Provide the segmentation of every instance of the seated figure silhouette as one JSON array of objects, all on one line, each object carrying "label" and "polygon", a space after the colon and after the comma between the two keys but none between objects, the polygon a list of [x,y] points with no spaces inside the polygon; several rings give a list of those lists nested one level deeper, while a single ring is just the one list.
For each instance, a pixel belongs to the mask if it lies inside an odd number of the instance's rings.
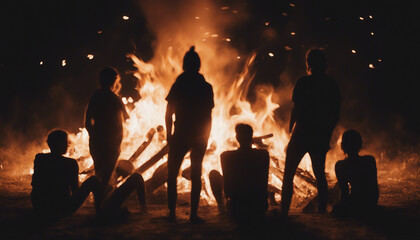
[{"label": "seated figure silhouette", "polygon": [[144,182],[142,177],[138,172],[132,175],[106,199],[102,198],[102,188],[99,180],[96,176],[92,176],[83,182],[79,188],[78,176],[79,168],[76,159],[69,158],[62,156],[67,152],[68,144],[68,135],[65,131],[59,130],[50,132],[47,141],[52,153],[42,154],[37,154],[34,163],[34,173],[32,177],[32,185],[31,200],[36,214],[42,218],[51,219],[67,216],[75,212],[84,202],[91,192],[94,194],[96,215],[99,217],[115,217],[122,213],[126,213],[128,211],[121,211],[120,206],[131,193],[136,189],[141,213],[147,212]]},{"label": "seated figure silhouette", "polygon": [[98,197],[100,189],[100,184],[98,179],[94,176],[90,177],[79,186],[78,174],[79,168],[75,159],[69,158],[63,156],[67,151],[68,143],[67,132],[60,130],[55,130],[48,135],[47,142],[51,152],[46,154],[42,153],[37,154],[34,161],[34,173],[32,177],[32,187],[31,196],[32,204],[36,214],[41,217],[50,218],[56,218],[69,215],[77,210],[82,204],[91,192],[95,195],[95,207],[96,213],[99,213],[99,206]]},{"label": "seated figure silhouette", "polygon": [[346,158],[337,162],[335,166],[335,171],[340,191],[340,200],[339,204],[335,205],[332,214],[339,216],[368,214],[375,210],[377,206],[379,195],[377,179],[377,171],[375,159],[374,157],[369,155],[361,156],[358,154],[362,146],[362,136],[355,130],[351,129],[343,133],[341,147],[346,156]]},{"label": "seated figure silhouette", "polygon": [[90,152],[94,162],[95,174],[99,179],[105,189],[114,171],[120,152],[120,147],[123,136],[123,123],[128,117],[125,107],[120,98],[113,92],[118,92],[120,84],[119,82],[120,78],[118,73],[113,67],[106,67],[101,70],[99,75],[100,89],[96,90],[91,97],[85,113],[85,126],[89,134],[89,142]]},{"label": "seated figure silhouette", "polygon": [[[197,212],[199,203],[201,188],[201,181],[202,163],[205,153],[211,129],[211,123],[212,119],[211,114],[214,106],[212,86],[205,79],[203,75],[199,73],[201,62],[199,56],[195,51],[193,46],[185,55],[183,61],[183,68],[184,72],[178,76],[175,82],[172,86],[166,98],[167,104],[165,119],[168,144],[169,144],[168,163],[168,173],[167,186],[169,215],[167,220],[172,221],[176,221],[177,181],[180,167],[187,152],[190,151],[191,165],[191,204],[190,221],[193,223],[199,223],[203,220],[197,216]],[[176,121],[172,122],[175,114]],[[175,131],[172,133],[173,126]]]},{"label": "seated figure silhouette", "polygon": [[267,150],[252,148],[252,140],[253,130],[251,126],[246,124],[238,124],[235,128],[237,140],[241,146],[236,150],[223,152],[221,155],[221,164],[223,176],[216,170],[212,170],[209,175],[212,191],[215,197],[220,212],[226,211],[235,220],[241,222],[252,220],[257,221],[263,218],[268,207],[268,195],[267,191],[269,166],[269,154]]}]

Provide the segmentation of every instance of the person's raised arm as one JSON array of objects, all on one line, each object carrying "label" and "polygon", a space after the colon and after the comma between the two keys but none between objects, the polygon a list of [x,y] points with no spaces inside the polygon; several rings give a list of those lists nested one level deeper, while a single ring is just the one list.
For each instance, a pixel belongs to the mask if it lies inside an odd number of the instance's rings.
[{"label": "person's raised arm", "polygon": [[166,110],[165,119],[166,128],[167,134],[167,138],[168,144],[172,136],[173,118],[172,119],[174,112],[175,114],[175,108],[173,104],[169,102],[168,102]]}]

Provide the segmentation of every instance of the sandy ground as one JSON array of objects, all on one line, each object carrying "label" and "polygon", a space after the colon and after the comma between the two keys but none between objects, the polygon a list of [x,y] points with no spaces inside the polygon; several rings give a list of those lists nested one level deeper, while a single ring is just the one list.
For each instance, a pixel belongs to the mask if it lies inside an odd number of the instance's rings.
[{"label": "sandy ground", "polygon": [[198,213],[206,220],[205,224],[192,225],[188,222],[189,206],[187,201],[180,199],[178,209],[178,221],[174,223],[168,223],[165,218],[167,212],[165,203],[150,200],[149,215],[139,216],[134,196],[129,197],[125,205],[132,211],[128,218],[118,222],[110,223],[101,223],[94,219],[93,204],[91,197],[74,215],[51,224],[43,224],[34,218],[29,197],[30,189],[30,176],[8,177],[4,174],[0,175],[0,239],[420,239],[419,227],[420,223],[420,181],[418,166],[413,166],[418,169],[414,172],[394,168],[389,166],[383,166],[378,173],[380,188],[380,214],[376,217],[368,220],[346,219],[340,219],[334,218],[328,214],[304,213],[299,209],[293,207],[289,220],[285,221],[272,216],[258,226],[238,226],[223,215],[219,215],[215,206],[201,206]]}]

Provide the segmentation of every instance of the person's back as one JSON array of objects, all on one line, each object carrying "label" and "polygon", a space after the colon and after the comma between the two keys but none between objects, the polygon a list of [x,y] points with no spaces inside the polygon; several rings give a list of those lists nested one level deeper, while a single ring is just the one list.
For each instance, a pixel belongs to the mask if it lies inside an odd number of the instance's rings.
[{"label": "person's back", "polygon": [[71,188],[74,188],[74,184],[78,184],[77,174],[79,169],[76,160],[51,153],[46,154],[37,154],[34,161],[34,173],[32,177],[32,182],[31,184],[33,188],[31,193],[31,197],[34,204],[43,209],[51,209],[51,211],[63,211],[61,208],[67,204],[71,196]]},{"label": "person's back", "polygon": [[353,159],[345,159],[337,162],[335,167],[337,172],[339,172],[339,177],[341,181],[344,181],[349,183],[351,187],[349,201],[353,204],[360,206],[372,206],[376,205],[379,197],[378,191],[377,178],[377,172],[375,158],[369,155],[364,156],[359,156]]},{"label": "person's back", "polygon": [[296,131],[304,134],[312,138],[324,137],[329,139],[332,130],[330,119],[338,118],[338,112],[340,101],[338,86],[335,80],[325,74],[317,74],[302,77],[298,80],[294,89],[293,100],[299,109],[300,111],[297,116],[296,123]]},{"label": "person's back", "polygon": [[[107,89],[97,89],[93,94],[90,101],[89,105],[91,109],[90,116],[93,119],[94,123],[92,128],[91,135],[99,139],[108,140],[115,139],[116,142],[121,141],[123,132],[123,123],[124,107],[119,97],[114,94],[111,90]],[[103,137],[107,137],[107,139],[103,139]]]},{"label": "person's back", "polygon": [[267,198],[268,198],[267,192],[269,161],[269,155],[266,150],[249,148],[251,149],[240,149],[233,151],[227,151],[221,154],[221,161],[224,180],[224,189],[225,195],[229,200],[233,211],[239,211],[247,209],[257,212],[263,212],[267,210],[268,206]]},{"label": "person's back", "polygon": [[188,71],[190,72],[183,72],[176,80],[168,95],[167,100],[174,103],[176,119],[175,124],[175,129],[190,137],[202,136],[204,131],[206,130],[211,122],[211,116],[212,108],[214,107],[212,86],[206,82],[204,76],[197,72]]}]

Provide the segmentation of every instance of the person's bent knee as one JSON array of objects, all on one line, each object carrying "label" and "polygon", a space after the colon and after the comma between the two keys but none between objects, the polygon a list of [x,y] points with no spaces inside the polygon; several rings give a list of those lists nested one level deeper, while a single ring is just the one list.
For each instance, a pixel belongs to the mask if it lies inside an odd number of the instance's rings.
[{"label": "person's bent knee", "polygon": [[216,170],[211,170],[209,174],[209,179],[212,180],[212,179],[215,180],[220,178],[221,176],[220,172]]},{"label": "person's bent knee", "polygon": [[141,174],[139,173],[134,173],[129,177],[129,181],[134,182],[138,182],[142,184],[144,184],[144,180]]}]

